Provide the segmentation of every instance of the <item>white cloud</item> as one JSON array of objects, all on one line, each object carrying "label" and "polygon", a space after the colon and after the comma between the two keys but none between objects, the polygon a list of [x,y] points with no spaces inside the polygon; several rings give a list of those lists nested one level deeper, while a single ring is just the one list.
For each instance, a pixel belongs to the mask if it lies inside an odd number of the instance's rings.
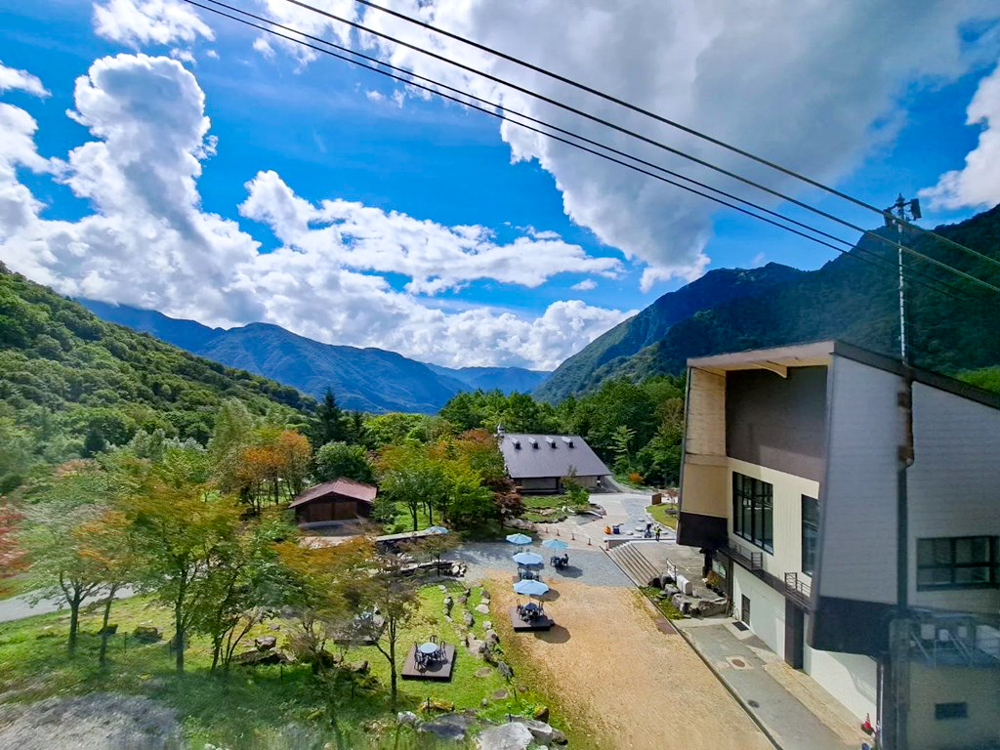
[{"label": "white cloud", "polygon": [[990,207],[1000,202],[1000,64],[991,74],[981,80],[967,110],[967,125],[982,125],[978,145],[965,157],[965,165],[962,169],[943,173],[935,186],[920,191],[920,196],[928,199],[932,208],[952,209],[966,207]]},{"label": "white cloud", "polygon": [[246,185],[250,196],[240,207],[242,215],[267,223],[285,245],[355,270],[403,274],[411,278],[406,288],[411,293],[432,294],[448,289],[455,289],[470,281],[489,279],[531,288],[539,286],[552,276],[564,272],[588,272],[614,276],[620,269],[620,261],[613,258],[588,256],[581,247],[564,242],[560,239],[520,237],[507,244],[496,244],[488,228],[477,226],[447,227],[436,223],[343,200],[326,200],[316,207],[295,194],[274,171],[260,173]]},{"label": "white cloud", "polygon": [[192,6],[178,0],[105,0],[95,2],[93,19],[95,32],[102,37],[137,48],[146,44],[175,44],[179,42],[192,43],[200,37],[209,40],[215,39],[212,30],[201,19]]},{"label": "white cloud", "polygon": [[[549,369],[631,313],[589,306],[579,301],[557,301],[534,319],[485,307],[452,313],[421,299],[416,290],[433,292],[477,279],[493,279],[524,286],[536,285],[553,274],[569,270],[611,274],[618,270],[615,259],[589,258],[580,248],[556,238],[521,237],[499,245],[487,228],[466,225],[451,227],[346,201],[330,200],[314,204],[296,195],[275,172],[261,172],[247,184],[249,195],[241,208],[245,215],[268,222],[283,245],[273,252],[261,253],[259,243],[235,222],[202,210],[198,184],[203,164],[214,151],[203,93],[194,76],[174,59],[141,55],[123,55],[99,60],[76,82],[74,118],[89,130],[94,139],[71,151],[64,163],[40,158],[33,141],[37,125],[27,111],[0,103],[0,129],[9,136],[0,142],[0,251],[7,265],[66,294],[147,307],[220,326],[265,320],[326,342],[389,348],[420,359],[448,364],[513,364]],[[17,178],[18,167],[53,172],[95,211],[77,221],[46,220],[41,205]],[[409,291],[395,291],[379,273],[404,273],[412,277]]]},{"label": "white cloud", "polygon": [[582,291],[587,291],[595,289],[597,286],[597,282],[593,279],[588,278],[581,281],[575,284],[571,287],[573,290]]},{"label": "white cloud", "polygon": [[[917,12],[907,4],[889,4],[873,14],[867,5],[825,0],[776,0],[755,4],[753,13],[736,3],[696,0],[669,2],[580,0],[568,14],[564,0],[538,0],[528,5],[500,0],[398,0],[393,7],[662,114],[825,181],[834,182],[850,173],[874,150],[891,141],[905,118],[899,99],[911,87],[951,80],[968,70],[974,53],[964,51],[958,28],[974,19],[995,19],[1000,12],[994,0],[926,0]],[[715,204],[505,123],[500,128],[514,160],[534,159],[555,177],[568,215],[607,244],[650,265],[642,279],[644,288],[671,276],[691,278],[703,273]],[[586,110],[782,188],[800,189],[798,185],[725,152],[626,110],[371,9],[365,23]],[[366,36],[362,39],[394,63],[652,160],[730,189],[725,178],[698,170],[675,157],[540,102],[406,49]]]},{"label": "white cloud", "polygon": [[366,97],[370,100],[374,102],[382,102],[385,98],[383,94],[376,90],[366,90]]},{"label": "white cloud", "polygon": [[51,94],[44,87],[39,78],[25,71],[7,67],[0,61],[0,93],[10,90],[20,90],[41,97],[47,97]]},{"label": "white cloud", "polygon": [[193,66],[197,63],[193,53],[189,50],[178,48],[174,48],[170,50],[170,56],[175,59]]},{"label": "white cloud", "polygon": [[253,49],[268,59],[273,59],[276,53],[267,38],[263,37],[257,37],[253,44]]}]

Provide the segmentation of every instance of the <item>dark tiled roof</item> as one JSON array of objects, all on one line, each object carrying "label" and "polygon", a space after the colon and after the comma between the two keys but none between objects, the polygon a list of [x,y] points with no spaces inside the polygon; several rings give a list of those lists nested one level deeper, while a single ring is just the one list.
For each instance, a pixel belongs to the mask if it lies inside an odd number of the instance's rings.
[{"label": "dark tiled roof", "polygon": [[502,438],[500,445],[509,475],[514,479],[552,477],[567,477],[572,467],[578,476],[607,476],[611,472],[581,437],[575,435],[571,436],[509,433]]},{"label": "dark tiled roof", "polygon": [[327,482],[311,487],[304,491],[293,500],[289,507],[295,507],[319,499],[326,498],[333,495],[370,503],[374,500],[377,494],[377,488],[363,483],[341,477],[334,481]]}]

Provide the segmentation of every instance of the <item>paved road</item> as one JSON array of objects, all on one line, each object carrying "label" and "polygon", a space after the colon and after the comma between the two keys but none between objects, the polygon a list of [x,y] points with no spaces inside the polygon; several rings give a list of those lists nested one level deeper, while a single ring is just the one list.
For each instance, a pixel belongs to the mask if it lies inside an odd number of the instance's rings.
[{"label": "paved road", "polygon": [[595,548],[574,548],[567,550],[570,558],[570,567],[560,571],[552,568],[547,564],[552,551],[537,545],[533,545],[519,548],[506,542],[502,543],[481,543],[464,545],[444,557],[459,560],[468,565],[467,580],[474,581],[488,577],[497,571],[509,572],[512,577],[518,568],[511,558],[519,549],[537,552],[546,561],[540,572],[543,581],[555,584],[561,579],[594,586],[605,586],[625,588],[631,587],[632,583],[602,550]]},{"label": "paved road", "polygon": [[[0,601],[0,622],[4,622],[16,620],[57,611],[66,607],[65,602],[53,599],[45,600],[33,605],[26,594]],[[136,592],[129,588],[123,588],[117,592],[115,599],[122,599],[134,596]],[[85,599],[84,606],[96,603],[102,600],[101,596]]]}]

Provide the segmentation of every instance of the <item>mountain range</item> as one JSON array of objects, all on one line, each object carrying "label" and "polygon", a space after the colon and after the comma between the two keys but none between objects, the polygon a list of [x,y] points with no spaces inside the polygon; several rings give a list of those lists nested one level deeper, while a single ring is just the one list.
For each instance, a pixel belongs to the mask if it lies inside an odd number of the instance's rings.
[{"label": "mountain range", "polygon": [[[607,378],[623,376],[634,380],[660,373],[681,373],[688,357],[834,338],[898,358],[899,328],[897,249],[883,239],[897,239],[896,230],[882,228],[866,234],[853,249],[814,271],[800,271],[773,263],[754,270],[715,270],[677,291],[665,295],[637,315],[616,326],[559,366],[535,391],[535,396],[551,402],[592,389]],[[1000,295],[914,255],[904,257],[906,279],[907,337],[912,364],[947,373],[1000,364]],[[908,229],[903,236],[904,244],[916,251],[1000,287],[1000,205],[958,224],[936,227],[935,232],[976,252],[964,251],[932,235]]]},{"label": "mountain range", "polygon": [[456,393],[467,390],[531,391],[548,373],[513,367],[470,367],[455,369],[422,363],[387,350],[326,344],[293,333],[276,325],[260,323],[226,329],[209,327],[195,321],[172,318],[156,311],[89,300],[79,300],[100,318],[155,337],[210,360],[263,375],[295,387],[309,395],[322,396],[328,387],[334,391],[341,407],[373,413],[397,411],[434,414]]}]

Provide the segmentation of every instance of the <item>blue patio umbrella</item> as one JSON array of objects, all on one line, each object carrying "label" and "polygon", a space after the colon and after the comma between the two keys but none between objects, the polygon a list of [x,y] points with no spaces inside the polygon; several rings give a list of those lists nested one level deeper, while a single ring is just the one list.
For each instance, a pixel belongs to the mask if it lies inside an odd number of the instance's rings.
[{"label": "blue patio umbrella", "polygon": [[441,535],[449,533],[448,529],[442,526],[431,526],[426,529],[426,532],[437,535]]},{"label": "blue patio umbrella", "polygon": [[506,536],[506,540],[511,543],[517,545],[523,545],[530,544],[532,541],[531,537],[521,533],[516,533]]},{"label": "blue patio umbrella", "polygon": [[537,565],[542,564],[543,560],[541,556],[532,552],[521,552],[513,555],[513,560],[520,565]]},{"label": "blue patio umbrella", "polygon": [[535,597],[541,597],[550,590],[549,586],[541,581],[533,580],[521,580],[513,585],[514,591],[520,595]]},{"label": "blue patio umbrella", "polygon": [[548,539],[542,542],[542,546],[551,549],[565,549],[569,547],[568,543],[560,539]]}]

